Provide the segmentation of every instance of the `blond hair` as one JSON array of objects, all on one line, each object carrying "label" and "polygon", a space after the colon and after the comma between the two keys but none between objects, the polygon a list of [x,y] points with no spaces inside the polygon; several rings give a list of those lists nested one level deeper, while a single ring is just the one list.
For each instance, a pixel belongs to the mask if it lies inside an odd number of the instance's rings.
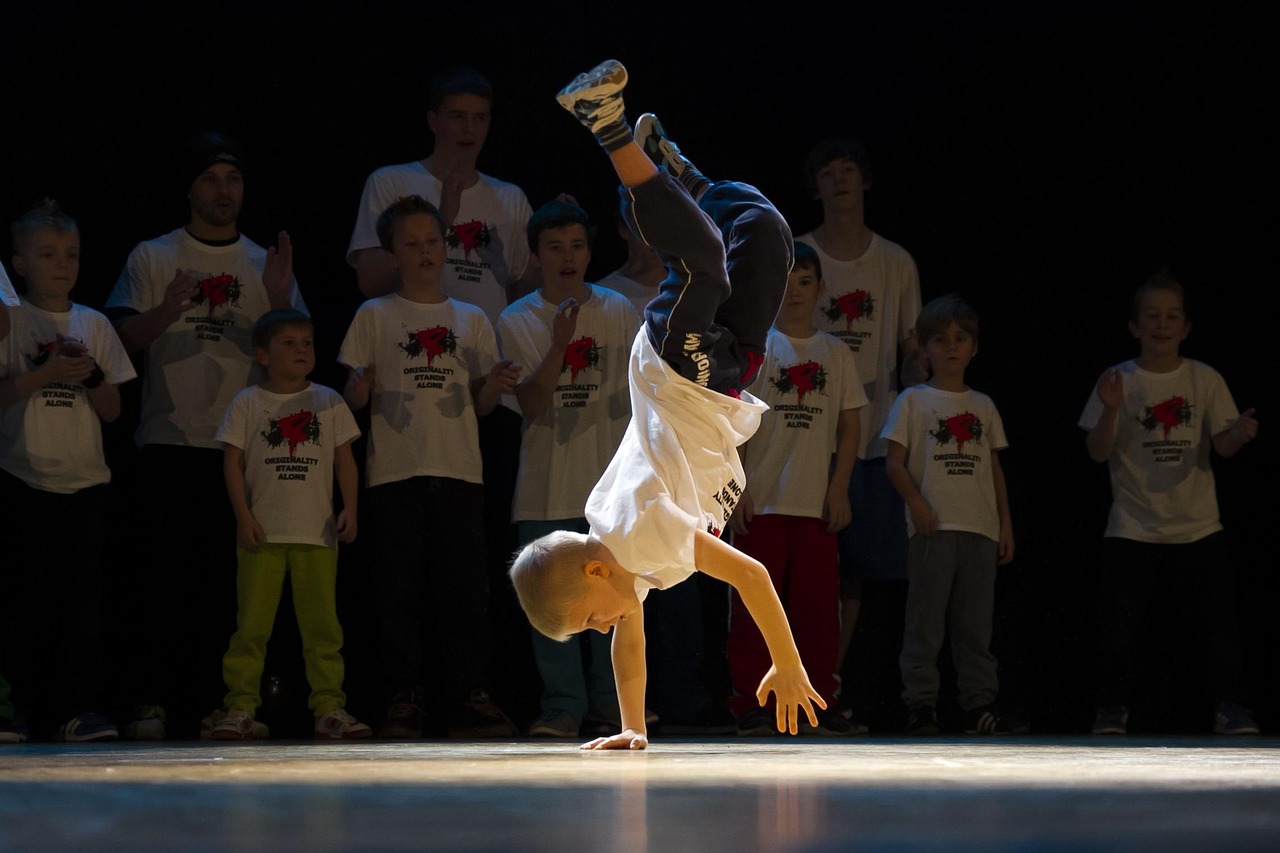
[{"label": "blond hair", "polygon": [[515,555],[509,573],[521,605],[532,626],[545,636],[559,642],[565,642],[578,628],[566,623],[569,608],[583,595],[585,584],[584,566],[590,554],[588,537],[584,534],[567,531],[555,531],[529,543]]}]

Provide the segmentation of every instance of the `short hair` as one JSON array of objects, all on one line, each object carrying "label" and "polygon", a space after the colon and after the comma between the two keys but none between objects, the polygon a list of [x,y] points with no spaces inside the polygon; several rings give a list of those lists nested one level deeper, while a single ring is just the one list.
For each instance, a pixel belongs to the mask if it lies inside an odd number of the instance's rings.
[{"label": "short hair", "polygon": [[539,207],[531,216],[526,227],[527,240],[530,251],[536,255],[538,248],[538,243],[541,233],[547,230],[566,227],[576,223],[582,225],[586,234],[589,249],[596,235],[596,229],[586,211],[575,203],[558,200],[548,202]]},{"label": "short hair", "polygon": [[471,94],[484,98],[491,106],[493,102],[493,88],[491,83],[481,72],[469,67],[454,67],[441,72],[432,79],[428,91],[428,109],[433,112],[437,112],[447,96],[459,94]]},{"label": "short hair", "polygon": [[314,333],[314,325],[310,316],[295,308],[272,309],[257,319],[251,333],[251,343],[254,348],[267,349],[274,338],[283,329],[287,327],[306,327]]},{"label": "short hair", "polygon": [[930,301],[921,311],[915,325],[916,339],[922,347],[931,337],[945,331],[954,321],[977,342],[979,335],[979,321],[976,309],[956,294],[949,294]]},{"label": "short hair", "polygon": [[817,173],[829,164],[840,159],[848,159],[857,164],[865,182],[870,183],[872,179],[872,171],[869,156],[865,147],[859,140],[851,137],[835,138],[823,138],[811,148],[805,162],[805,187],[811,195],[817,193]]},{"label": "short hair", "polygon": [[376,223],[376,231],[381,247],[388,252],[392,252],[396,225],[403,219],[415,214],[425,214],[432,218],[439,227],[442,239],[446,232],[445,224],[438,209],[419,195],[414,194],[402,197],[385,209],[379,216]]},{"label": "short hair", "polygon": [[49,229],[65,232],[78,232],[78,226],[75,220],[64,212],[57,202],[49,198],[44,198],[40,203],[20,215],[11,225],[11,239],[14,252],[20,251],[23,239],[29,233],[36,230]]},{"label": "short hair", "polygon": [[1134,321],[1138,320],[1143,299],[1152,292],[1163,291],[1170,292],[1176,295],[1182,303],[1183,318],[1190,319],[1190,314],[1187,308],[1186,294],[1183,285],[1173,276],[1168,267],[1164,267],[1157,272],[1135,291],[1131,302],[1130,319]]},{"label": "short hair", "polygon": [[822,267],[820,258],[815,249],[807,244],[796,241],[794,245],[794,258],[792,270],[807,269],[812,270],[821,282],[823,276]]},{"label": "short hair", "polygon": [[520,603],[532,626],[543,635],[559,642],[567,640],[578,628],[566,624],[566,615],[571,605],[582,596],[585,584],[583,569],[589,554],[588,537],[584,534],[561,530],[552,532],[528,544],[517,553],[510,568],[509,573]]}]

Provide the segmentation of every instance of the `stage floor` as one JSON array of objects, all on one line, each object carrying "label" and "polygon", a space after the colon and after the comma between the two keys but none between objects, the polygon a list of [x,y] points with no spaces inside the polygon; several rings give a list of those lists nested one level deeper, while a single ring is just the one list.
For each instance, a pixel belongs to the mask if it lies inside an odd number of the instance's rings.
[{"label": "stage floor", "polygon": [[658,740],[644,753],[585,753],[559,741],[325,744],[272,742],[230,745],[201,743],[0,746],[0,850],[256,851],[403,850],[514,851],[809,851],[911,849],[1280,850],[1280,739],[1030,739]]}]

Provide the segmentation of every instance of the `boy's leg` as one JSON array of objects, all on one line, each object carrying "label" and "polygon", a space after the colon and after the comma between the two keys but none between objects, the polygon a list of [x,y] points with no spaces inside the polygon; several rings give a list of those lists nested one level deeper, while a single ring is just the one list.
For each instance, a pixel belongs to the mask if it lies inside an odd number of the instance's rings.
[{"label": "boy's leg", "polygon": [[838,605],[839,596],[838,553],[836,535],[827,531],[825,522],[818,518],[790,516],[785,518],[791,531],[788,537],[787,570],[788,583],[786,609],[798,650],[814,687],[831,709],[835,709],[835,695],[837,690],[836,669],[840,627]]},{"label": "boy's leg", "polygon": [[903,645],[899,660],[904,687],[903,699],[908,708],[937,705],[940,682],[938,658],[945,632],[947,608],[955,570],[955,539],[949,532],[942,531],[928,536],[914,535],[909,542],[908,563],[909,579]]},{"label": "boy's leg", "polygon": [[423,649],[426,626],[426,583],[424,563],[428,556],[424,519],[434,511],[425,501],[422,478],[415,477],[382,484],[368,489],[361,509],[368,519],[378,628],[378,656],[383,699],[388,702],[415,701],[422,706],[424,697],[411,695],[421,691],[424,682]]},{"label": "boy's leg", "polygon": [[1131,705],[1130,693],[1135,669],[1135,643],[1149,604],[1156,578],[1160,545],[1113,537],[1103,539],[1103,564],[1099,582],[1097,601],[1096,655],[1097,703],[1099,707]]},{"label": "boy's leg", "polygon": [[346,705],[346,697],[343,686],[345,672],[343,659],[340,653],[343,643],[343,632],[336,610],[337,550],[317,545],[288,545],[287,555],[295,612],[299,628],[307,678],[310,688],[309,707],[317,718]]},{"label": "boy's leg", "polygon": [[1202,624],[1201,653],[1197,664],[1214,701],[1247,704],[1241,684],[1243,650],[1232,571],[1225,534],[1219,531],[1194,542],[1170,547],[1176,549],[1181,565],[1173,576],[1181,587],[1179,596],[1186,604],[1188,624]]},{"label": "boy's leg", "polygon": [[262,544],[254,552],[237,547],[237,628],[222,659],[222,671],[227,690],[223,702],[224,708],[254,713],[261,703],[260,686],[266,652],[280,598],[286,570],[286,546],[275,544]]},{"label": "boy's leg", "polygon": [[956,568],[948,612],[953,660],[956,670],[961,708],[967,711],[993,704],[998,693],[997,661],[990,651],[994,613],[994,590],[998,560],[998,544],[987,537],[972,533],[956,532]]}]

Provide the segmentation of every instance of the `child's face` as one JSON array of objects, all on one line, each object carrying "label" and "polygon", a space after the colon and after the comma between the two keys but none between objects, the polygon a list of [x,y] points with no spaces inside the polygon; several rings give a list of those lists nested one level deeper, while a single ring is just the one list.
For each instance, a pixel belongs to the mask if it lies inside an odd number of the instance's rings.
[{"label": "child's face", "polygon": [[489,100],[477,95],[463,93],[444,96],[438,110],[427,114],[429,126],[435,137],[434,157],[442,158],[445,164],[460,160],[469,168],[473,166],[487,137],[491,118]]},{"label": "child's face", "polygon": [[66,298],[76,283],[79,269],[80,241],[78,231],[49,228],[39,228],[20,235],[18,250],[12,259],[15,271],[27,280],[30,294],[46,299]]},{"label": "child's face", "polygon": [[801,316],[813,316],[823,289],[823,283],[814,269],[797,266],[789,274],[782,305],[789,311],[794,311]]},{"label": "child's face", "polygon": [[1140,342],[1142,354],[1146,356],[1176,356],[1181,342],[1187,338],[1192,326],[1185,316],[1182,297],[1170,290],[1153,290],[1142,297],[1137,318],[1129,323],[1131,334]]},{"label": "child's face", "polygon": [[[569,629],[574,633],[592,629],[605,635],[619,623],[639,614],[641,605],[631,586],[633,582],[630,575],[617,567],[602,573],[598,568],[602,565],[599,561],[589,561],[584,568],[587,574],[583,593],[571,605],[566,617]],[[620,583],[626,585],[626,593],[619,587]]]},{"label": "child's face", "polygon": [[414,213],[399,220],[395,225],[392,243],[392,253],[403,280],[407,283],[423,283],[432,284],[437,283],[443,273],[446,256],[446,249],[439,224],[435,217],[425,213]]},{"label": "child's face", "polygon": [[189,194],[189,199],[193,217],[211,226],[224,227],[235,224],[242,205],[244,190],[243,178],[238,168],[226,163],[215,163],[199,175],[192,184]]},{"label": "child's face", "polygon": [[976,340],[956,322],[952,321],[946,329],[931,336],[924,344],[933,375],[939,378],[963,378],[964,372],[972,358],[977,354],[978,348]]},{"label": "child's face", "polygon": [[869,186],[856,162],[848,158],[838,158],[820,168],[815,175],[818,198],[825,209],[832,208],[838,209],[862,204],[864,193]]},{"label": "child's face", "polygon": [[581,223],[573,223],[563,227],[545,229],[538,235],[538,250],[532,257],[536,267],[541,269],[544,282],[559,289],[582,286],[591,256],[587,232]]},{"label": "child's face", "polygon": [[267,370],[269,376],[274,379],[296,381],[305,379],[315,367],[314,338],[312,327],[303,325],[285,325],[276,331],[266,348],[256,348],[255,353],[258,360]]}]

